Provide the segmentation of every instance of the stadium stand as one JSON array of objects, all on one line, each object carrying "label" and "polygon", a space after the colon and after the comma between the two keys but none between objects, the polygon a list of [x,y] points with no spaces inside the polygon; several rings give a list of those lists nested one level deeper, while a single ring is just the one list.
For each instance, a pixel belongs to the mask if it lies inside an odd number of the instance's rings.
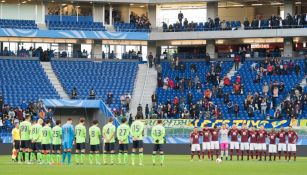
[{"label": "stadium stand", "polygon": [[88,98],[90,89],[93,88],[96,92],[96,98],[98,98],[106,100],[107,93],[112,92],[113,96],[112,101],[110,105],[111,108],[121,108],[120,96],[127,93],[132,94],[135,79],[137,71],[137,62],[101,62],[79,61],[52,61],[52,66],[55,72],[62,84],[67,94],[71,94],[72,89],[76,87],[78,94],[77,98],[84,99]]},{"label": "stadium stand", "polygon": [[93,22],[93,17],[91,16],[68,16],[50,15],[46,15],[45,20],[46,23],[50,31],[51,30],[75,30],[94,31],[106,31],[105,26],[102,25],[104,24],[97,22]]},{"label": "stadium stand", "polygon": [[42,68],[39,61],[29,60],[10,60],[0,59],[1,75],[1,80],[2,92],[4,99],[6,103],[12,106],[18,106],[24,101],[28,102],[32,101],[36,101],[40,99],[47,98],[59,98],[57,93],[51,84],[45,73]]},{"label": "stadium stand", "polygon": [[23,20],[7,19],[0,19],[0,28],[9,28],[26,29],[38,29],[37,25],[36,25],[34,20]]}]

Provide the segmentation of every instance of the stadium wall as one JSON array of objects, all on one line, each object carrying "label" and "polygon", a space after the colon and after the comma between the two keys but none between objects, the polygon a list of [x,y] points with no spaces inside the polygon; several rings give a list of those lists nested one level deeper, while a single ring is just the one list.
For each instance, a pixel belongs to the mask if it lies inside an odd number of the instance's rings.
[{"label": "stadium wall", "polygon": [[[188,144],[165,144],[163,148],[165,153],[165,154],[174,155],[189,155],[190,153],[190,145]],[[6,144],[0,143],[0,155],[10,155],[12,151],[12,144]],[[297,155],[307,157],[307,146],[297,146]],[[144,153],[147,154],[151,154],[152,152],[153,145],[151,144],[145,144],[144,147]],[[89,145],[87,145],[87,149],[85,150],[89,150]],[[131,146],[130,144],[130,148],[131,150]]]}]

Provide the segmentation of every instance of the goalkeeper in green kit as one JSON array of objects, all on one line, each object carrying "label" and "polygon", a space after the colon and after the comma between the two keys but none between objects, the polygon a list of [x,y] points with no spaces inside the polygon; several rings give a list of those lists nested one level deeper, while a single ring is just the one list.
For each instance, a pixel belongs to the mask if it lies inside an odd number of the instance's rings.
[{"label": "goalkeeper in green kit", "polygon": [[122,164],[122,156],[123,158],[123,164],[127,164],[128,154],[128,150],[129,136],[130,128],[128,124],[127,123],[127,119],[125,118],[123,118],[121,122],[121,124],[117,129],[116,134],[117,132],[117,138],[119,142],[119,147],[118,160],[118,164]]},{"label": "goalkeeper in green kit", "polygon": [[164,160],[164,156],[163,147],[165,136],[165,128],[163,127],[162,120],[158,120],[157,123],[157,125],[153,127],[151,132],[151,136],[153,139],[155,143],[153,148],[152,159],[153,165],[157,164],[156,163],[156,155],[158,151],[160,154],[160,165],[163,166]]}]

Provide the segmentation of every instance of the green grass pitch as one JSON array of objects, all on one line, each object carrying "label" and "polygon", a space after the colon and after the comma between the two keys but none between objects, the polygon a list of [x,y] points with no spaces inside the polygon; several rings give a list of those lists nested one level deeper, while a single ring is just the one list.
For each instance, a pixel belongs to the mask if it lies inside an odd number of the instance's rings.
[{"label": "green grass pitch", "polygon": [[[288,162],[283,160],[274,162],[264,161],[260,162],[255,160],[245,161],[224,161],[220,164],[218,164],[214,161],[210,161],[206,159],[202,161],[195,160],[191,163],[189,155],[165,155],[165,164],[162,168],[160,165],[152,166],[150,155],[145,155],[143,166],[121,165],[87,165],[89,164],[81,165],[43,165],[31,164],[31,165],[12,163],[9,156],[0,156],[0,174],[3,175],[74,175],[104,175],[108,174],[113,175],[199,175],[197,174],[206,175],[307,175],[307,157],[299,157],[296,162],[292,161]],[[156,160],[159,160],[158,156]]]}]

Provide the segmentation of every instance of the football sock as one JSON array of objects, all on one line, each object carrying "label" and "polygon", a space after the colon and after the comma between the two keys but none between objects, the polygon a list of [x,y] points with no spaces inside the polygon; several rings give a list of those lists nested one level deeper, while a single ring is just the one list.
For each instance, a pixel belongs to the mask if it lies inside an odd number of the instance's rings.
[{"label": "football sock", "polygon": [[194,157],[194,152],[192,150],[191,155],[191,159],[195,158]]},{"label": "football sock", "polygon": [[56,153],[55,153],[51,155],[51,162],[55,163],[56,157]]},{"label": "football sock", "polygon": [[30,160],[32,163],[35,159],[35,155],[36,154],[32,153],[30,155]]},{"label": "football sock", "polygon": [[200,151],[198,151],[198,158],[201,159]]},{"label": "football sock", "polygon": [[294,159],[295,162],[296,160],[296,152],[293,153]]},{"label": "football sock", "polygon": [[284,152],[285,160],[287,160],[287,156],[288,152]]},{"label": "football sock", "polygon": [[62,155],[62,162],[64,165],[66,157],[67,153],[65,152],[63,152]]},{"label": "football sock", "polygon": [[279,151],[278,153],[279,161],[281,158],[281,151]]},{"label": "football sock", "polygon": [[93,162],[93,154],[89,154],[89,161],[91,165]]},{"label": "football sock", "polygon": [[75,159],[77,164],[80,163],[80,157],[78,153],[75,154]]},{"label": "football sock", "polygon": [[133,165],[135,162],[135,153],[132,153],[131,156],[131,160]]},{"label": "football sock", "polygon": [[58,154],[57,153],[56,158],[57,163],[60,163],[61,157],[61,156],[62,155]]},{"label": "football sock", "polygon": [[154,165],[156,162],[156,154],[152,154],[152,161]]},{"label": "football sock", "polygon": [[240,154],[238,149],[236,149],[237,159],[238,160],[239,160],[239,156]]},{"label": "football sock", "polygon": [[205,151],[202,151],[202,159],[204,159],[205,155]]},{"label": "football sock", "polygon": [[[217,150],[216,150],[216,157],[217,159],[219,155],[219,151]],[[213,155],[213,151],[212,154]],[[213,156],[212,157],[213,160]]]},{"label": "football sock", "polygon": [[210,150],[208,150],[208,158],[209,160],[211,155],[210,154]]},{"label": "football sock", "polygon": [[276,159],[276,152],[274,155],[274,162]]},{"label": "football sock", "polygon": [[71,152],[68,152],[67,154],[68,160],[68,164],[70,164],[71,160]]},{"label": "football sock", "polygon": [[37,161],[41,162],[42,156],[41,152],[38,152],[37,155]]},{"label": "football sock", "polygon": [[115,163],[114,162],[114,153],[111,153],[110,157],[111,159],[111,164]]},{"label": "football sock", "polygon": [[122,156],[123,154],[122,153],[118,153],[118,163],[121,164]]},{"label": "football sock", "polygon": [[84,163],[84,159],[85,155],[84,153],[81,153],[80,159],[80,163],[84,164],[82,163]]},{"label": "football sock", "polygon": [[291,152],[288,152],[288,160],[291,160]]},{"label": "football sock", "polygon": [[128,159],[128,153],[124,153],[124,164],[126,164]]},{"label": "football sock", "polygon": [[227,159],[228,156],[228,150],[225,150],[225,155]]},{"label": "football sock", "polygon": [[20,151],[19,150],[18,154],[17,158],[18,156],[18,161],[21,162],[22,160],[22,152]]},{"label": "football sock", "polygon": [[106,164],[107,156],[108,158],[108,153],[104,152],[106,153],[103,155],[103,164]]},{"label": "football sock", "polygon": [[29,152],[26,152],[25,155],[25,162],[28,162],[29,160]]},{"label": "football sock", "polygon": [[140,152],[139,155],[139,162],[142,163],[143,163],[143,160],[144,156],[143,152]]},{"label": "football sock", "polygon": [[47,156],[47,162],[49,165],[51,157],[51,156],[52,155],[47,153],[46,158]]},{"label": "football sock", "polygon": [[95,157],[96,164],[101,162],[99,160],[100,158],[100,154],[98,153],[97,154],[96,152]]},{"label": "football sock", "polygon": [[165,158],[163,153],[161,153],[160,156],[160,163],[163,164],[164,164],[164,160]]}]

